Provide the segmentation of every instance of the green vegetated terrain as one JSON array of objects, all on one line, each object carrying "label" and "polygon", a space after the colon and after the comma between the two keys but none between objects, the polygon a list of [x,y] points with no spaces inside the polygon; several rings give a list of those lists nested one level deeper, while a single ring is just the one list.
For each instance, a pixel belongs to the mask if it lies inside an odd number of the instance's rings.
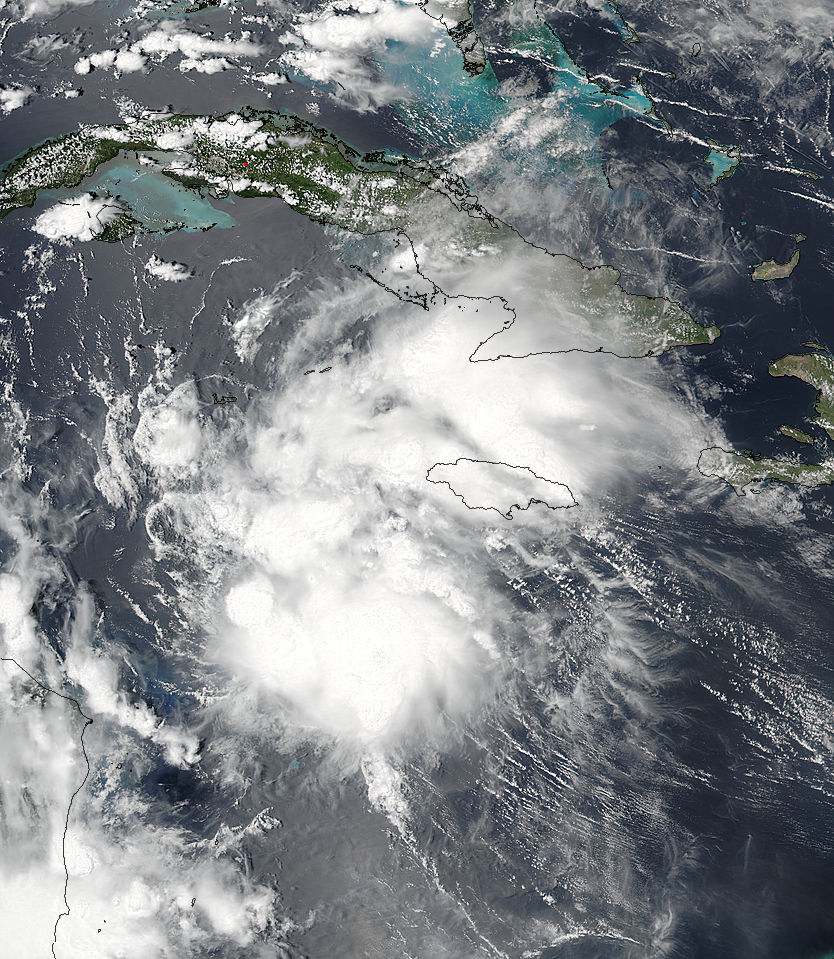
[{"label": "green vegetated terrain", "polygon": [[[276,197],[313,220],[362,235],[394,231],[416,231],[427,246],[434,242],[437,254],[429,267],[440,269],[450,256],[484,263],[484,256],[494,257],[496,269],[487,274],[498,277],[502,264],[513,263],[510,283],[529,291],[518,298],[529,301],[532,316],[541,315],[543,303],[550,299],[554,305],[551,315],[563,317],[538,343],[528,342],[543,326],[531,320],[526,328],[522,308],[511,341],[525,355],[569,349],[609,352],[626,356],[655,356],[673,347],[712,343],[719,329],[701,325],[684,308],[664,298],[627,293],[619,284],[619,272],[611,267],[587,268],[568,255],[551,253],[528,242],[510,226],[488,213],[461,178],[427,161],[380,152],[361,153],[331,133],[293,115],[245,108],[219,117],[153,114],[111,126],[88,126],[33,146],[0,170],[0,219],[17,209],[33,205],[41,192],[79,188],[97,169],[119,157],[130,157],[145,170],[173,180],[188,190],[217,196]],[[150,228],[127,211],[103,227],[98,239],[116,241]],[[566,347],[550,341],[568,327],[578,333]],[[503,290],[472,289],[471,296],[500,295]]]},{"label": "green vegetated terrain", "polygon": [[41,190],[77,187],[101,165],[121,154],[135,153],[160,167],[160,172],[192,189],[208,189],[244,196],[278,196],[310,218],[354,230],[391,228],[404,224],[404,210],[417,194],[431,188],[453,191],[460,185],[447,174],[434,171],[429,164],[376,154],[363,155],[328,133],[295,117],[280,114],[245,111],[216,118],[177,115],[143,118],[132,123],[106,127],[87,127],[35,146],[6,166],[0,186],[0,218],[20,207],[31,206]]},{"label": "green vegetated terrain", "polygon": [[[809,462],[797,456],[769,458],[714,447],[703,451],[699,460],[699,468],[704,474],[722,478],[740,493],[751,484],[771,480],[811,487],[831,484],[834,480],[834,457],[827,456],[817,463]],[[815,409],[817,415],[813,423],[827,434],[829,439],[834,440],[834,358],[827,351],[804,354],[791,354],[770,363],[769,374],[775,377],[795,377],[817,389]],[[790,426],[781,426],[779,432],[801,443],[813,445],[813,438],[806,432]]]}]

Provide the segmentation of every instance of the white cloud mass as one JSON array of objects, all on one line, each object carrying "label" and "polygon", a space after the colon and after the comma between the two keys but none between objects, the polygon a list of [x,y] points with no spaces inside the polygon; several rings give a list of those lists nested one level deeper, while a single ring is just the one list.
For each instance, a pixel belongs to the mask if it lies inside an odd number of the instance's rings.
[{"label": "white cloud mass", "polygon": [[121,206],[109,196],[96,196],[92,194],[82,194],[81,196],[59,202],[39,215],[34,222],[32,229],[48,239],[60,241],[77,240],[87,243],[100,235],[108,224],[117,218],[123,212]]},{"label": "white cloud mass", "polygon": [[335,85],[334,93],[359,110],[372,110],[406,96],[405,90],[384,80],[370,62],[391,43],[430,43],[432,36],[444,32],[441,24],[425,15],[417,3],[398,0],[335,0],[312,12],[299,14],[292,28],[279,39],[291,48],[282,59],[288,71],[301,73],[318,83]]},{"label": "white cloud mass", "polygon": [[153,254],[145,265],[145,270],[149,275],[161,280],[169,282],[177,283],[194,276],[193,272],[184,264],[173,261],[167,261],[161,258],[157,255]]},{"label": "white cloud mass", "polygon": [[139,779],[121,770],[150,769],[156,755],[183,769],[197,762],[197,738],[185,728],[161,722],[144,702],[130,702],[118,682],[119,650],[111,644],[94,649],[97,615],[90,595],[81,588],[61,638],[67,653],[63,665],[41,631],[32,609],[63,584],[63,567],[49,556],[29,528],[47,520],[59,539],[73,531],[68,517],[48,518],[45,505],[5,483],[0,508],[0,529],[13,545],[0,576],[0,757],[0,809],[4,855],[0,860],[0,934],[4,958],[19,959],[50,954],[55,930],[55,959],[80,959],[94,954],[102,959],[165,959],[171,955],[196,958],[218,949],[239,948],[256,957],[277,913],[274,890],[246,879],[235,862],[233,840],[220,849],[177,827],[158,823]]},{"label": "white cloud mass", "polygon": [[19,84],[4,85],[0,84],[0,109],[6,114],[10,113],[26,104],[31,98],[35,92],[33,88],[27,85]]},{"label": "white cloud mass", "polygon": [[[659,519],[680,500],[662,497],[660,466],[680,497],[706,484],[695,469],[700,449],[723,442],[675,373],[676,358],[629,360],[593,351],[610,347],[635,315],[612,307],[610,270],[589,271],[466,218],[464,230],[431,214],[411,222],[415,238],[326,233],[348,267],[336,280],[294,272],[269,276],[239,299],[231,278],[206,291],[179,368],[148,347],[119,381],[120,339],[88,323],[108,348],[99,379],[76,374],[102,415],[89,431],[65,409],[66,433],[80,436],[59,468],[89,465],[81,510],[100,514],[85,527],[49,484],[27,495],[0,474],[0,657],[0,680],[0,954],[11,959],[49,956],[57,918],[56,959],[199,959],[209,956],[282,957],[280,883],[235,843],[246,830],[282,828],[278,817],[199,832],[207,819],[224,816],[229,781],[249,800],[244,754],[264,762],[258,789],[279,791],[263,744],[296,745],[366,788],[368,802],[406,838],[415,811],[442,825],[449,806],[430,774],[461,741],[472,741],[474,789],[516,791],[518,816],[508,833],[545,836],[562,795],[533,761],[559,746],[571,773],[610,745],[593,737],[623,698],[618,734],[630,747],[654,717],[678,708],[664,666],[679,621],[694,635],[685,588],[661,616],[665,569],[628,553],[633,541],[665,531]],[[404,96],[373,64],[394,44],[429,44],[446,33],[413,2],[335,0],[295,16],[282,66],[332,88],[357,110],[373,110]],[[78,59],[74,70],[137,73],[173,57],[180,72],[216,74],[265,51],[250,35],[213,37],[169,21]],[[561,941],[561,896],[583,895],[570,862],[594,858],[594,884],[612,895],[634,861],[626,844],[608,859],[586,854],[604,843],[566,803],[565,827],[551,851],[534,842],[506,864],[516,887],[534,862],[543,903],[555,904],[552,930],[534,929],[524,948]],[[165,669],[143,668],[140,641],[109,633],[104,599],[72,578],[76,534],[105,528],[121,508],[127,559],[108,587],[138,587],[127,601],[148,630],[147,650]],[[522,102],[458,159],[459,168],[477,170],[512,144],[526,154],[571,146],[555,99]],[[197,283],[159,292],[194,275],[187,265],[145,253],[128,277],[138,313],[119,330],[150,339],[169,317],[142,311],[141,296],[160,304],[166,291],[182,316]],[[32,228],[51,242],[91,241],[123,211],[113,198],[84,194],[41,212]],[[776,15],[766,3],[702,5],[680,36],[730,45],[735,14],[746,23]],[[233,115],[212,124],[198,120],[158,146],[185,151],[197,130],[225,145],[264,148],[262,123]],[[444,864],[417,839],[406,851],[443,898],[450,926],[469,918],[465,885],[442,887]],[[625,488],[630,499],[648,492],[644,528],[631,540],[599,519]],[[160,768],[214,790],[211,809],[151,793]],[[830,711],[803,694],[803,738],[824,754]],[[806,6],[796,14],[799,56],[825,34],[826,11]],[[517,717],[519,730],[492,720],[516,707],[521,673],[541,697]],[[783,509],[789,494],[770,489],[730,510]],[[213,404],[206,395],[221,371],[241,401]],[[228,294],[228,311],[211,331],[229,341],[198,340],[215,305]],[[671,912],[643,940],[660,954],[676,919]],[[639,810],[649,824],[662,821],[668,783]],[[574,614],[577,636],[556,647],[554,619]],[[16,109],[32,91],[0,90],[0,110]],[[61,259],[62,248],[36,241],[26,256]],[[15,426],[25,444],[49,419],[30,427],[21,413]],[[597,799],[614,807],[620,780],[598,778],[610,792]],[[39,15],[59,7],[50,0],[33,0],[23,8]],[[669,843],[670,875],[690,851]],[[579,660],[556,682],[557,655]],[[38,295],[59,294],[42,268]],[[774,656],[775,643],[751,648],[750,658]],[[449,850],[465,827],[449,816]],[[595,561],[578,571],[581,540]],[[246,363],[269,374],[246,383]],[[550,581],[524,592],[532,572]],[[717,631],[735,628],[708,609]],[[284,74],[267,73],[253,79],[278,84]],[[152,622],[153,602],[171,613]],[[501,744],[476,736],[489,726]]]},{"label": "white cloud mass", "polygon": [[245,31],[238,36],[227,35],[219,39],[187,29],[177,22],[167,21],[147,32],[131,45],[84,55],[74,64],[74,71],[83,76],[96,68],[113,70],[118,73],[138,72],[145,69],[151,62],[160,63],[177,54],[183,55],[178,68],[184,72],[192,70],[207,73],[215,73],[232,67],[234,59],[256,57],[265,52],[265,47],[251,39],[251,34]]},{"label": "white cloud mass", "polygon": [[[645,470],[647,453],[674,468],[693,469],[705,432],[696,415],[668,394],[665,376],[649,361],[637,364],[597,355],[542,355],[488,362],[470,362],[472,351],[495,329],[496,313],[484,299],[437,298],[427,311],[402,303],[360,277],[345,287],[309,290],[301,308],[307,320],[282,357],[279,373],[285,386],[242,412],[232,411],[222,429],[203,413],[192,384],[157,389],[143,396],[135,446],[145,469],[156,478],[156,503],[146,514],[146,527],[161,562],[185,542],[188,556],[199,556],[221,585],[216,612],[207,612],[205,594],[182,597],[215,634],[211,655],[238,679],[239,689],[253,689],[291,727],[376,758],[414,742],[442,742],[450,722],[470,715],[491,698],[506,666],[508,646],[530,640],[540,626],[524,626],[526,640],[502,592],[490,584],[493,532],[518,543],[532,531],[545,536],[590,513],[603,492]],[[565,484],[580,503],[579,509],[516,511],[513,524],[493,510],[471,510],[443,484],[427,482],[427,473],[436,463],[453,463],[461,458],[514,464],[550,481],[547,493],[562,506],[571,503]],[[508,299],[523,301],[528,324],[548,329],[548,337],[573,335],[574,315],[552,312],[550,299],[529,286],[535,273],[507,264],[501,272],[485,250],[468,264],[465,283],[474,288],[500,282]],[[366,348],[356,349],[339,332],[338,321],[349,323],[354,309],[377,314]],[[388,273],[404,260],[400,249],[388,248]],[[488,489],[511,503],[518,489]]]},{"label": "white cloud mass", "polygon": [[232,335],[235,351],[241,361],[252,361],[258,353],[260,346],[259,340],[264,331],[278,316],[281,307],[288,295],[285,291],[301,278],[301,274],[294,270],[287,278],[279,283],[269,294],[263,293],[246,302],[232,325]]}]

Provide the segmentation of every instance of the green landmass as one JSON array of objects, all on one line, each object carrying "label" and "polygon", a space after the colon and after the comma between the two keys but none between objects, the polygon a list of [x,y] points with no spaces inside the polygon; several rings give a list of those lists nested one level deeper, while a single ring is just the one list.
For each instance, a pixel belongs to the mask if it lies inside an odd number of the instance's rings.
[{"label": "green landmass", "polygon": [[16,208],[32,205],[41,190],[75,187],[105,163],[124,153],[135,152],[142,160],[161,164],[160,172],[191,189],[207,189],[217,194],[233,193],[242,197],[277,196],[309,218],[355,231],[397,228],[405,223],[404,209],[424,190],[461,191],[460,181],[423,163],[376,154],[363,155],[327,132],[292,116],[248,110],[215,118],[176,115],[140,119],[133,123],[104,127],[92,126],[39,144],[12,161],[2,172],[0,187],[0,219]]},{"label": "green landmass", "polygon": [[769,368],[770,375],[775,377],[792,376],[802,380],[815,388],[817,392],[815,408],[817,416],[814,422],[834,440],[834,357],[827,353],[809,353],[811,354],[788,355],[772,363]]},{"label": "green landmass", "polygon": [[[342,229],[361,238],[407,230],[421,238],[423,263],[452,296],[502,298],[502,270],[508,268],[524,290],[513,309],[517,316],[511,334],[503,324],[489,339],[503,357],[570,350],[603,351],[625,356],[658,355],[673,347],[712,343],[719,334],[717,327],[704,328],[682,307],[666,299],[627,293],[619,284],[620,273],[612,267],[587,268],[573,258],[537,247],[485,210],[462,179],[424,161],[379,152],[362,154],[329,132],[295,116],[246,108],[223,116],[151,115],[120,125],[86,127],[36,145],[0,169],[0,218],[34,203],[40,191],[76,188],[100,166],[128,154],[146,170],[169,177],[188,189],[216,196],[278,197],[307,218]],[[118,241],[134,232],[155,229],[125,214],[109,224],[100,239]],[[553,301],[553,315],[564,319],[547,330],[535,321],[545,301]],[[486,275],[471,268],[490,256],[496,267]],[[380,259],[368,263],[366,273],[378,280]],[[483,291],[494,277],[495,290]]]},{"label": "green landmass", "polygon": [[[810,487],[831,484],[834,480],[834,457],[827,457],[820,463],[811,463],[798,459],[768,458],[725,450],[716,447],[702,452],[698,465],[703,474],[722,478],[739,492],[752,483],[773,480]],[[814,422],[834,441],[834,358],[829,353],[790,354],[770,364],[769,373],[773,377],[791,376],[799,379],[817,389],[815,408],[817,416]],[[779,432],[801,443],[813,445],[813,439],[806,433],[794,427],[782,426]]]},{"label": "green landmass", "polygon": [[779,432],[788,437],[800,443],[810,445],[814,445],[814,440],[810,435],[796,428],[786,425],[779,426]]},{"label": "green landmass", "polygon": [[778,279],[783,279],[789,277],[798,264],[800,259],[800,251],[796,250],[790,260],[785,263],[780,263],[773,259],[767,260],[754,266],[752,277],[753,281],[768,281]]},{"label": "green landmass", "polygon": [[138,221],[128,213],[123,213],[106,225],[99,238],[106,242],[119,242],[139,232],[141,226]]},{"label": "green landmass", "polygon": [[757,457],[713,447],[702,451],[698,461],[698,468],[705,475],[720,478],[734,488],[737,493],[743,494],[746,487],[758,482],[775,481],[808,487],[834,484],[834,458],[828,458],[819,465],[784,459]]}]

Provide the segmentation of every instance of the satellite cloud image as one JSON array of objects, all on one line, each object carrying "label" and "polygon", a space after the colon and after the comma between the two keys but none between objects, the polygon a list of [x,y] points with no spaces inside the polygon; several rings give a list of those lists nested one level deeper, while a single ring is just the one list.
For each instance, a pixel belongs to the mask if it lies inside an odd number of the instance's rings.
[{"label": "satellite cloud image", "polygon": [[834,0],[0,0],[0,959],[834,959]]}]

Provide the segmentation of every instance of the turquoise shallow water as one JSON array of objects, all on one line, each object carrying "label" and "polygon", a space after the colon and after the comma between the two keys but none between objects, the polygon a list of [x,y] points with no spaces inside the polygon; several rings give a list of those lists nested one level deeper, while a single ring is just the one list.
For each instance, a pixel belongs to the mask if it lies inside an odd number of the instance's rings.
[{"label": "turquoise shallow water", "polygon": [[706,162],[712,167],[712,174],[711,183],[714,184],[724,175],[731,175],[735,170],[739,163],[739,159],[717,149],[711,149],[706,158]]},{"label": "turquoise shallow water", "polygon": [[543,95],[508,95],[490,67],[479,77],[471,77],[462,70],[460,53],[448,37],[432,37],[433,45],[422,48],[389,43],[379,67],[384,78],[409,92],[397,106],[400,116],[426,143],[451,152],[473,148],[476,154],[479,177],[500,179],[520,173],[548,180],[567,177],[570,183],[583,176],[605,180],[598,150],[599,134],[625,116],[640,115],[661,126],[662,122],[653,115],[653,104],[639,85],[613,92],[592,81],[568,55],[558,37],[541,21],[514,35],[501,52],[545,66],[553,73],[550,89]]},{"label": "turquoise shallow water", "polygon": [[[613,92],[592,81],[567,53],[558,36],[540,19],[516,31],[499,52],[532,61],[553,70],[550,90],[543,95],[510,95],[501,85],[489,65],[482,75],[473,78],[463,70],[461,54],[445,31],[428,31],[422,43],[389,42],[375,61],[382,80],[404,92],[395,106],[403,121],[429,146],[454,152],[485,140],[488,133],[497,134],[488,149],[496,149],[496,162],[511,159],[514,151],[512,125],[518,112],[535,105],[537,125],[552,123],[553,133],[542,138],[540,150],[531,158],[528,145],[518,147],[528,165],[531,160],[539,164],[542,173],[559,172],[568,144],[576,153],[590,159],[600,174],[596,146],[600,133],[626,115],[642,115],[661,125],[652,114],[654,104],[639,85]],[[313,85],[307,77],[297,73],[292,79]]]},{"label": "turquoise shallow water", "polygon": [[94,192],[105,192],[119,198],[132,215],[151,232],[164,232],[178,228],[190,231],[204,230],[213,227],[228,228],[236,225],[234,218],[226,211],[215,207],[207,198],[154,171],[126,162],[122,162],[104,169],[85,183],[85,189]]},{"label": "turquoise shallow water", "polygon": [[[451,153],[473,147],[479,152],[479,175],[509,176],[522,164],[525,174],[547,178],[568,174],[570,178],[582,173],[603,178],[597,147],[600,133],[625,116],[639,115],[658,125],[662,122],[652,115],[653,103],[639,86],[613,91],[590,79],[568,55],[558,36],[539,19],[512,34],[500,51],[547,67],[552,78],[549,92],[517,95],[503,87],[490,66],[475,78],[463,71],[461,54],[445,31],[429,31],[421,44],[389,42],[376,62],[383,81],[403,90],[403,97],[395,106],[403,120],[427,144]],[[122,160],[101,169],[85,185],[85,189],[118,197],[130,213],[150,232],[191,231],[237,225],[230,213],[213,205],[209,199],[138,163]],[[715,179],[738,162],[715,149],[710,154]]]},{"label": "turquoise shallow water", "polygon": [[[400,112],[427,140],[462,147],[475,141],[530,99],[505,96],[492,70],[488,67],[480,77],[471,77],[463,71],[459,52],[447,36],[435,37],[425,46],[390,43],[379,65],[383,77],[408,92],[408,98],[398,105]],[[537,98],[536,108],[546,111],[556,105],[574,135],[595,141],[603,130],[628,114],[650,115],[653,104],[640,87],[611,92],[590,81],[566,52],[559,38],[541,22],[513,37],[506,52],[537,61],[555,71],[549,96]]]}]

